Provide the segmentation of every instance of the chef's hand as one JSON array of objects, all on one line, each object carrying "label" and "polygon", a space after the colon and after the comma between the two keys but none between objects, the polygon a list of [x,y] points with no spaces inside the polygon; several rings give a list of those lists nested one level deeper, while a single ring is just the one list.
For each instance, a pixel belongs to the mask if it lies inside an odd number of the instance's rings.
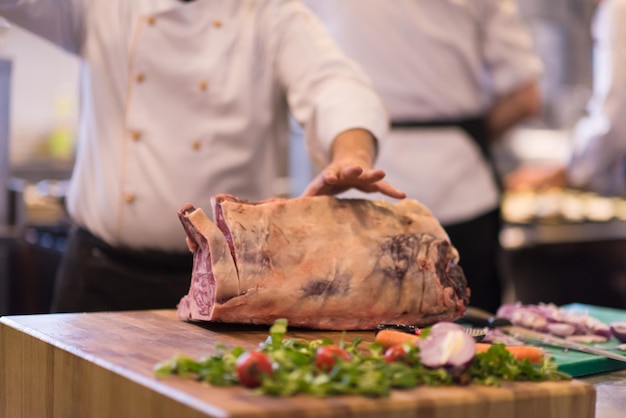
[{"label": "chef's hand", "polygon": [[567,178],[565,168],[561,165],[551,165],[547,166],[522,166],[505,177],[505,186],[507,190],[514,191],[537,191],[550,188],[563,188],[567,186]]},{"label": "chef's hand", "polygon": [[376,141],[368,131],[361,129],[352,129],[339,134],[333,144],[332,154],[333,158],[331,163],[325,168],[320,173],[307,187],[301,196],[328,195],[334,195],[353,188],[370,193],[379,192],[394,198],[403,199],[407,195],[383,180],[385,173],[382,169],[371,169],[376,151]]}]

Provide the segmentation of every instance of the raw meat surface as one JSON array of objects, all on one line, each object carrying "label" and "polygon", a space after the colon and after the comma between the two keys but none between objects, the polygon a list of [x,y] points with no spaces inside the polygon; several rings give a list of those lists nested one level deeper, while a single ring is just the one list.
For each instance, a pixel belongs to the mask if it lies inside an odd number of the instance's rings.
[{"label": "raw meat surface", "polygon": [[453,320],[462,316],[469,301],[470,290],[458,262],[459,256],[443,229],[427,208],[417,201],[406,199],[392,205],[385,202],[322,196],[291,199],[274,199],[257,203],[243,201],[227,194],[213,197],[213,223],[202,210],[187,204],[177,212],[186,232],[189,249],[194,252],[194,263],[190,289],[177,306],[180,319],[234,323],[271,324],[278,318],[287,318],[290,326],[334,330],[374,329],[379,323],[400,323],[424,326],[443,320]]}]

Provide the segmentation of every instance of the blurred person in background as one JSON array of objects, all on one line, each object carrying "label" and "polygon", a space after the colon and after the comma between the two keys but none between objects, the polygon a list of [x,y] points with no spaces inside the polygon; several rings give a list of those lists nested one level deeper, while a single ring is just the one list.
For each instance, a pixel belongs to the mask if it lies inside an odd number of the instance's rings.
[{"label": "blurred person in background", "polygon": [[[533,49],[532,40],[513,0],[339,0],[305,0],[306,4],[319,15],[334,38],[346,54],[364,67],[390,113],[393,128],[385,144],[381,146],[378,164],[387,174],[386,179],[405,191],[408,197],[422,201],[442,223],[460,254],[460,262],[471,288],[471,305],[494,312],[501,305],[502,285],[498,270],[501,192],[491,153],[491,145],[511,128],[538,113],[542,107],[538,83],[544,67]],[[348,196],[382,198],[386,196],[349,193]]]},{"label": "blurred person in background", "polygon": [[57,312],[173,308],[188,291],[193,263],[176,211],[187,202],[208,210],[211,196],[224,192],[255,201],[273,197],[280,142],[285,142],[288,129],[288,110],[305,128],[311,154],[324,169],[311,183],[306,194],[331,194],[354,187],[367,192],[378,191],[399,199],[405,195],[383,180],[385,172],[372,168],[378,144],[388,129],[387,113],[364,72],[341,54],[316,17],[297,0],[226,0],[204,1],[116,0],[0,0],[0,15],[54,43],[82,59],[81,121],[76,160],[66,205],[74,224],[59,271],[52,311]]},{"label": "blurred person in background", "polygon": [[564,164],[550,165],[524,165],[507,176],[506,183],[509,190],[536,190],[548,188],[573,188],[597,193],[601,195],[626,197],[626,0],[593,0],[598,4],[594,14],[591,29],[593,44],[593,91],[587,107],[587,115],[579,120],[574,128],[570,153]]}]

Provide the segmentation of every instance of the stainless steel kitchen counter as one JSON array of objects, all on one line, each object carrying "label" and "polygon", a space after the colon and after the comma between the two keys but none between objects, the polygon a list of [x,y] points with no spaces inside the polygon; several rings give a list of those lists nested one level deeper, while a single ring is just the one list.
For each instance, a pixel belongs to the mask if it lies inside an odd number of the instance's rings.
[{"label": "stainless steel kitchen counter", "polygon": [[598,241],[626,240],[626,221],[614,219],[606,222],[557,223],[552,224],[546,223],[530,223],[525,225],[505,224],[500,233],[500,241],[504,249],[512,249],[542,245],[569,243],[580,243]]}]

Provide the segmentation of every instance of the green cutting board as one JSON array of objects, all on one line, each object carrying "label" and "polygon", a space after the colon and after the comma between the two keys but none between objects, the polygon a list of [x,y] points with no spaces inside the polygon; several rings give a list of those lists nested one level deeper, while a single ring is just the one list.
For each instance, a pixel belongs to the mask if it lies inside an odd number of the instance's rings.
[{"label": "green cutting board", "polygon": [[[571,350],[564,351],[555,347],[546,347],[546,351],[554,357],[559,370],[576,377],[605,372],[626,369],[626,362],[606,358],[591,354],[584,353]],[[580,312],[586,312],[591,316],[596,318],[608,324],[612,322],[622,321],[626,322],[626,311],[616,309],[583,304],[575,303],[561,306],[566,310]],[[597,344],[597,347],[614,351],[619,354],[626,355],[626,352],[614,349],[620,342],[613,337],[607,343],[601,344]]]}]

